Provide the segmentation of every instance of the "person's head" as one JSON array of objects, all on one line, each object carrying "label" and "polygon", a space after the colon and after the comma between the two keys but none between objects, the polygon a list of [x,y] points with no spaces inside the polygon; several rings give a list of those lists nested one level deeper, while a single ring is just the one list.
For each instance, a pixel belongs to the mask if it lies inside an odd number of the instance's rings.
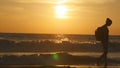
[{"label": "person's head", "polygon": [[109,18],[107,18],[106,21],[106,26],[110,26],[112,24],[112,20]]}]

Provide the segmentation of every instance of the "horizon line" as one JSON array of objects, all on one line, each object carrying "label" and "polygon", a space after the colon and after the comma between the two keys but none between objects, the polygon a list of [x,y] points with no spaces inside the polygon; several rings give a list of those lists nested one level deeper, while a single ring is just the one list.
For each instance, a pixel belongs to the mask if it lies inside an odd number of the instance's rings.
[{"label": "horizon line", "polygon": [[[96,35],[94,34],[78,34],[80,33],[76,34],[78,33],[74,34],[76,33],[70,33],[72,34],[68,33],[69,34],[61,33],[35,33],[25,32],[27,33],[23,32],[0,32],[0,34],[42,34],[51,35],[49,34],[53,35],[51,34],[62,35]],[[120,36],[120,35],[116,34],[112,34],[109,36]]]}]

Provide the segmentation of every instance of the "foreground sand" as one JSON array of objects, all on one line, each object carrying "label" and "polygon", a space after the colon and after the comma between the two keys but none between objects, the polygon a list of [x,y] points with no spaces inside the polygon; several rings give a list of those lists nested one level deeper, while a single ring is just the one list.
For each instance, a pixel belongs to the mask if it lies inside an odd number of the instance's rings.
[{"label": "foreground sand", "polygon": [[[105,68],[101,66],[66,66],[68,65],[62,66],[42,66],[38,65],[36,66],[32,65],[26,66],[28,65],[20,65],[22,66],[18,65],[20,66],[15,65],[13,66],[10,65],[6,66],[0,66],[0,68]],[[109,66],[106,68],[120,68],[120,66]]]}]

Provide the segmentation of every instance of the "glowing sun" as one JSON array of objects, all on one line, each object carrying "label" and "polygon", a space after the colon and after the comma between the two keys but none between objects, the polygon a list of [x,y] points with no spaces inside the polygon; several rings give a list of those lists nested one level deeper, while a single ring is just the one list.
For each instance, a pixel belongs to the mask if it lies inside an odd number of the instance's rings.
[{"label": "glowing sun", "polygon": [[60,5],[55,7],[56,17],[59,18],[66,18],[67,17],[68,9],[66,6]]}]

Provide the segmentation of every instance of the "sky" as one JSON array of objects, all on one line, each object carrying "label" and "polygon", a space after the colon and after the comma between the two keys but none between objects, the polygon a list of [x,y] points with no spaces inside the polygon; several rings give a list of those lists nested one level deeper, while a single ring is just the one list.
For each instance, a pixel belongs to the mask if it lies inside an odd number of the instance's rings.
[{"label": "sky", "polygon": [[120,26],[119,22],[120,18],[120,0],[0,0],[0,32],[15,33],[32,33],[57,34],[94,34],[96,28],[103,25],[105,22],[106,18],[108,18],[108,17],[112,19],[113,23],[109,28],[110,32],[110,35],[120,35]]}]

